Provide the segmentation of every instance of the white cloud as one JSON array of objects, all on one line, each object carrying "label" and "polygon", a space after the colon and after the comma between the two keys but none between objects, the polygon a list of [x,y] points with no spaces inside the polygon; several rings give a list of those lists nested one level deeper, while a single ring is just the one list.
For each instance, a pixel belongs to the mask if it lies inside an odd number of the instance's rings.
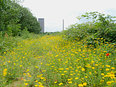
[{"label": "white cloud", "polygon": [[[75,18],[85,12],[90,11],[96,11],[104,13],[108,13],[109,12],[111,15],[112,11],[111,12],[110,9],[116,9],[115,2],[115,0],[23,0],[25,1],[21,4],[24,6],[29,8],[34,15],[35,16],[38,18],[40,17],[45,18],[45,31],[61,31],[62,29],[62,19],[66,20],[65,21],[65,27],[66,27],[71,24],[79,21]],[[109,9],[109,10],[109,11],[106,10]]]}]

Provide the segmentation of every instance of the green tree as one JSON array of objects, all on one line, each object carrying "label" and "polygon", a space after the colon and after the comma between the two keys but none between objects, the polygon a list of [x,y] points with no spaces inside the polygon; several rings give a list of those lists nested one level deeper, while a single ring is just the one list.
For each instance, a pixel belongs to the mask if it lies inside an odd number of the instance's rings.
[{"label": "green tree", "polygon": [[5,33],[9,34],[7,35],[12,35],[14,36],[19,35],[20,32],[21,34],[21,30],[25,29],[25,27],[27,28],[29,32],[39,33],[41,29],[38,21],[37,20],[28,9],[21,6],[16,2],[20,1],[21,0],[0,0],[0,31],[4,37]]},{"label": "green tree", "polygon": [[85,38],[90,40],[91,41],[98,38],[104,38],[106,41],[111,42],[116,42],[116,25],[115,21],[116,21],[115,19],[116,17],[114,16],[102,14],[98,12],[89,12],[85,13],[84,15],[82,15],[79,17],[77,18],[80,20],[85,19],[83,20],[87,19],[89,21],[79,24],[77,24],[77,23],[70,26],[64,33],[66,38],[68,39],[75,40],[73,39],[80,40],[81,40]]},{"label": "green tree", "polygon": [[94,27],[96,31],[97,29],[97,32],[95,32],[94,36],[98,38],[103,38],[107,40],[107,41],[114,42],[116,41],[116,22],[115,24],[116,19],[115,21],[116,16],[114,16],[102,14],[98,12],[90,12],[88,13],[88,12],[84,14],[86,15],[82,15],[81,18],[85,18],[91,20],[93,24],[92,24]]},{"label": "green tree", "polygon": [[6,33],[10,35],[15,35],[17,34],[13,34],[20,31],[20,24],[19,26],[18,22],[20,19],[19,9],[17,5],[19,5],[14,2],[9,0],[5,0],[3,3],[3,4],[0,5],[1,9],[0,20],[0,31],[3,32],[3,35]]},{"label": "green tree", "polygon": [[20,12],[21,16],[22,15],[20,20],[19,23],[21,24],[21,28],[22,30],[26,27],[27,28],[29,32],[39,33],[41,29],[40,26],[39,22],[37,20],[27,8],[22,8]]}]

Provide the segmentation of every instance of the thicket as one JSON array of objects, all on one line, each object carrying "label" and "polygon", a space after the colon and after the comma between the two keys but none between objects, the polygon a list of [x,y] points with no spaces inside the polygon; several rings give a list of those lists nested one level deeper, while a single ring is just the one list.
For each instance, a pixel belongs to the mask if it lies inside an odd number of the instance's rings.
[{"label": "thicket", "polygon": [[[19,0],[0,0],[0,54],[1,54],[12,49],[14,47],[16,47],[18,42],[23,38],[23,39],[28,38],[33,36],[37,36],[32,33],[39,33],[41,29],[40,26],[39,22],[37,20],[27,8],[23,7],[18,4],[18,1],[21,1]],[[20,36],[21,36],[21,38],[17,37]]]},{"label": "thicket", "polygon": [[24,29],[30,32],[37,33],[39,33],[41,29],[39,24],[37,20],[28,9],[19,5],[16,1],[17,0],[13,1],[15,0],[0,0],[0,31],[3,37],[6,33],[7,34],[11,36],[14,36],[21,35],[22,30],[24,30]]},{"label": "thicket", "polygon": [[63,34],[65,37],[65,39],[70,40],[75,40],[79,41],[84,39],[85,40],[89,43],[86,44],[90,45],[91,44],[95,45],[96,44],[95,41],[96,40],[100,38],[105,39],[107,42],[116,43],[116,25],[115,21],[116,21],[115,19],[116,17],[114,16],[102,14],[98,12],[91,12],[87,13],[84,13],[86,14],[79,16],[81,17],[76,17],[80,20],[84,19],[85,21],[87,18],[87,22],[81,23],[82,24],[75,23],[77,24],[70,25],[70,27],[66,28],[68,29],[64,31]]}]

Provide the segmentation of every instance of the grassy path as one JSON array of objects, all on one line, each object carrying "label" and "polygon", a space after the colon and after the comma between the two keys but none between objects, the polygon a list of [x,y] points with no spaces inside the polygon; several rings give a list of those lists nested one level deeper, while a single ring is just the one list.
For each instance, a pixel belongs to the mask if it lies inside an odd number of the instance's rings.
[{"label": "grassy path", "polygon": [[87,42],[73,42],[64,40],[61,36],[46,35],[41,37],[35,39],[31,39],[23,40],[22,42],[18,43],[18,47],[14,48],[14,50],[10,52],[4,53],[6,55],[0,56],[0,58],[2,63],[0,65],[1,69],[0,70],[0,79],[1,77],[0,83],[0,87],[51,87],[114,87],[116,80],[115,76],[116,70],[115,71],[116,65],[116,49],[112,47],[115,46],[107,43],[103,45],[103,43],[100,44],[102,45],[96,48],[88,48],[87,45],[82,44]]}]

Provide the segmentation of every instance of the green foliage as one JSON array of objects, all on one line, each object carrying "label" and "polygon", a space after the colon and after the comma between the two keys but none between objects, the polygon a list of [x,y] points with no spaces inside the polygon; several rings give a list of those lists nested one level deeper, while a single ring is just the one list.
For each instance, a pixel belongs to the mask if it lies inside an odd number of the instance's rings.
[{"label": "green foliage", "polygon": [[83,19],[83,17],[87,19],[91,19],[93,23],[94,29],[95,30],[96,30],[98,31],[94,33],[94,36],[98,38],[103,38],[110,42],[116,42],[116,27],[115,20],[114,20],[116,17],[114,16],[107,15],[96,12],[89,12],[91,13],[86,13],[86,14],[81,16]]},{"label": "green foliage", "polygon": [[[115,61],[116,55],[116,50],[114,47],[115,44],[110,44],[106,43],[106,44],[101,43],[101,45],[96,48],[92,49],[87,47],[87,45],[82,43],[86,43],[86,41],[67,41],[63,39],[60,35],[45,35],[37,38],[25,39],[20,40],[20,41],[16,47],[14,47],[12,51],[10,51],[4,52],[4,55],[1,55],[0,58],[1,63],[0,66],[0,87],[26,87],[24,86],[31,87],[37,86],[46,87],[94,87],[114,87],[115,85],[115,71],[116,59]],[[101,41],[104,39],[97,39]]]},{"label": "green foliage", "polygon": [[0,54],[4,54],[3,53],[8,51],[13,50],[14,47],[16,47],[18,42],[20,42],[21,38],[16,37],[18,38],[14,37],[7,37],[9,36],[2,37],[1,35],[0,40]]},{"label": "green foliage", "polygon": [[98,38],[102,38],[109,42],[113,42],[112,43],[116,42],[116,26],[115,19],[116,17],[114,16],[115,17],[108,15],[103,14],[96,12],[91,12],[89,13],[85,13],[85,15],[81,15],[81,17],[78,17],[79,20],[84,19],[85,19],[85,18],[89,20],[89,21],[84,23],[78,24],[77,23],[72,25],[68,28],[69,29],[63,32],[63,33],[66,38],[66,39],[71,40],[79,40],[77,41],[81,40],[85,38],[88,42],[88,43],[90,42],[94,42],[94,40],[96,40]]},{"label": "green foliage", "polygon": [[[0,16],[1,21],[0,22],[0,31],[5,32],[6,32],[10,35],[15,35],[13,36],[17,35],[17,31],[18,32],[20,28],[20,24],[18,24],[19,18],[20,20],[19,9],[16,3],[12,2],[9,0],[9,2],[7,2],[4,4],[4,6],[3,5],[2,8],[3,8],[1,13]],[[7,8],[5,8],[3,7],[6,6],[5,7]]]},{"label": "green foliage", "polygon": [[25,26],[25,30],[24,28],[20,33],[20,36],[24,38],[25,40],[25,38],[29,38],[29,34],[30,34],[27,28]]},{"label": "green foliage", "polygon": [[29,34],[29,32],[38,33],[40,32],[40,26],[38,21],[37,20],[28,9],[21,6],[16,2],[21,1],[19,0],[0,0],[0,54],[1,54],[10,50],[15,46],[17,45],[18,37],[17,39],[14,37],[10,37],[13,36],[21,36],[23,38],[28,38],[32,36],[32,34]]},{"label": "green foliage", "polygon": [[41,29],[40,28],[39,22],[37,20],[28,9],[21,6],[17,3],[19,0],[0,0],[0,32],[4,32],[2,33],[3,35],[1,36],[4,36],[6,32],[8,35],[16,36],[20,34],[18,33],[21,33],[21,29],[22,30],[26,27],[27,27],[29,32],[39,33]]},{"label": "green foliage", "polygon": [[27,8],[22,8],[21,12],[19,13],[22,15],[21,18],[19,22],[21,25],[21,30],[23,30],[26,26],[29,32],[39,33],[41,30],[39,22],[37,20]]},{"label": "green foliage", "polygon": [[94,33],[95,32],[96,32],[95,28],[94,30],[91,23],[89,22],[87,23],[77,24],[77,23],[72,25],[67,29],[69,30],[63,31],[63,33],[67,39],[68,40],[78,40],[78,41],[83,39],[89,35]]},{"label": "green foliage", "polygon": [[20,36],[14,36],[16,37],[10,36],[6,33],[5,34],[3,38],[2,33],[1,31],[0,34],[0,55],[3,54],[5,53],[3,52],[7,52],[13,50],[14,47],[17,47],[18,43],[22,40],[29,39],[35,39],[41,36],[37,36],[39,35],[32,33],[28,33],[30,32],[26,29],[28,28],[26,28],[19,33]]},{"label": "green foliage", "polygon": [[10,34],[13,36],[15,36],[19,34],[21,26],[19,25],[21,24],[11,24],[7,25],[7,34],[11,35]]}]

